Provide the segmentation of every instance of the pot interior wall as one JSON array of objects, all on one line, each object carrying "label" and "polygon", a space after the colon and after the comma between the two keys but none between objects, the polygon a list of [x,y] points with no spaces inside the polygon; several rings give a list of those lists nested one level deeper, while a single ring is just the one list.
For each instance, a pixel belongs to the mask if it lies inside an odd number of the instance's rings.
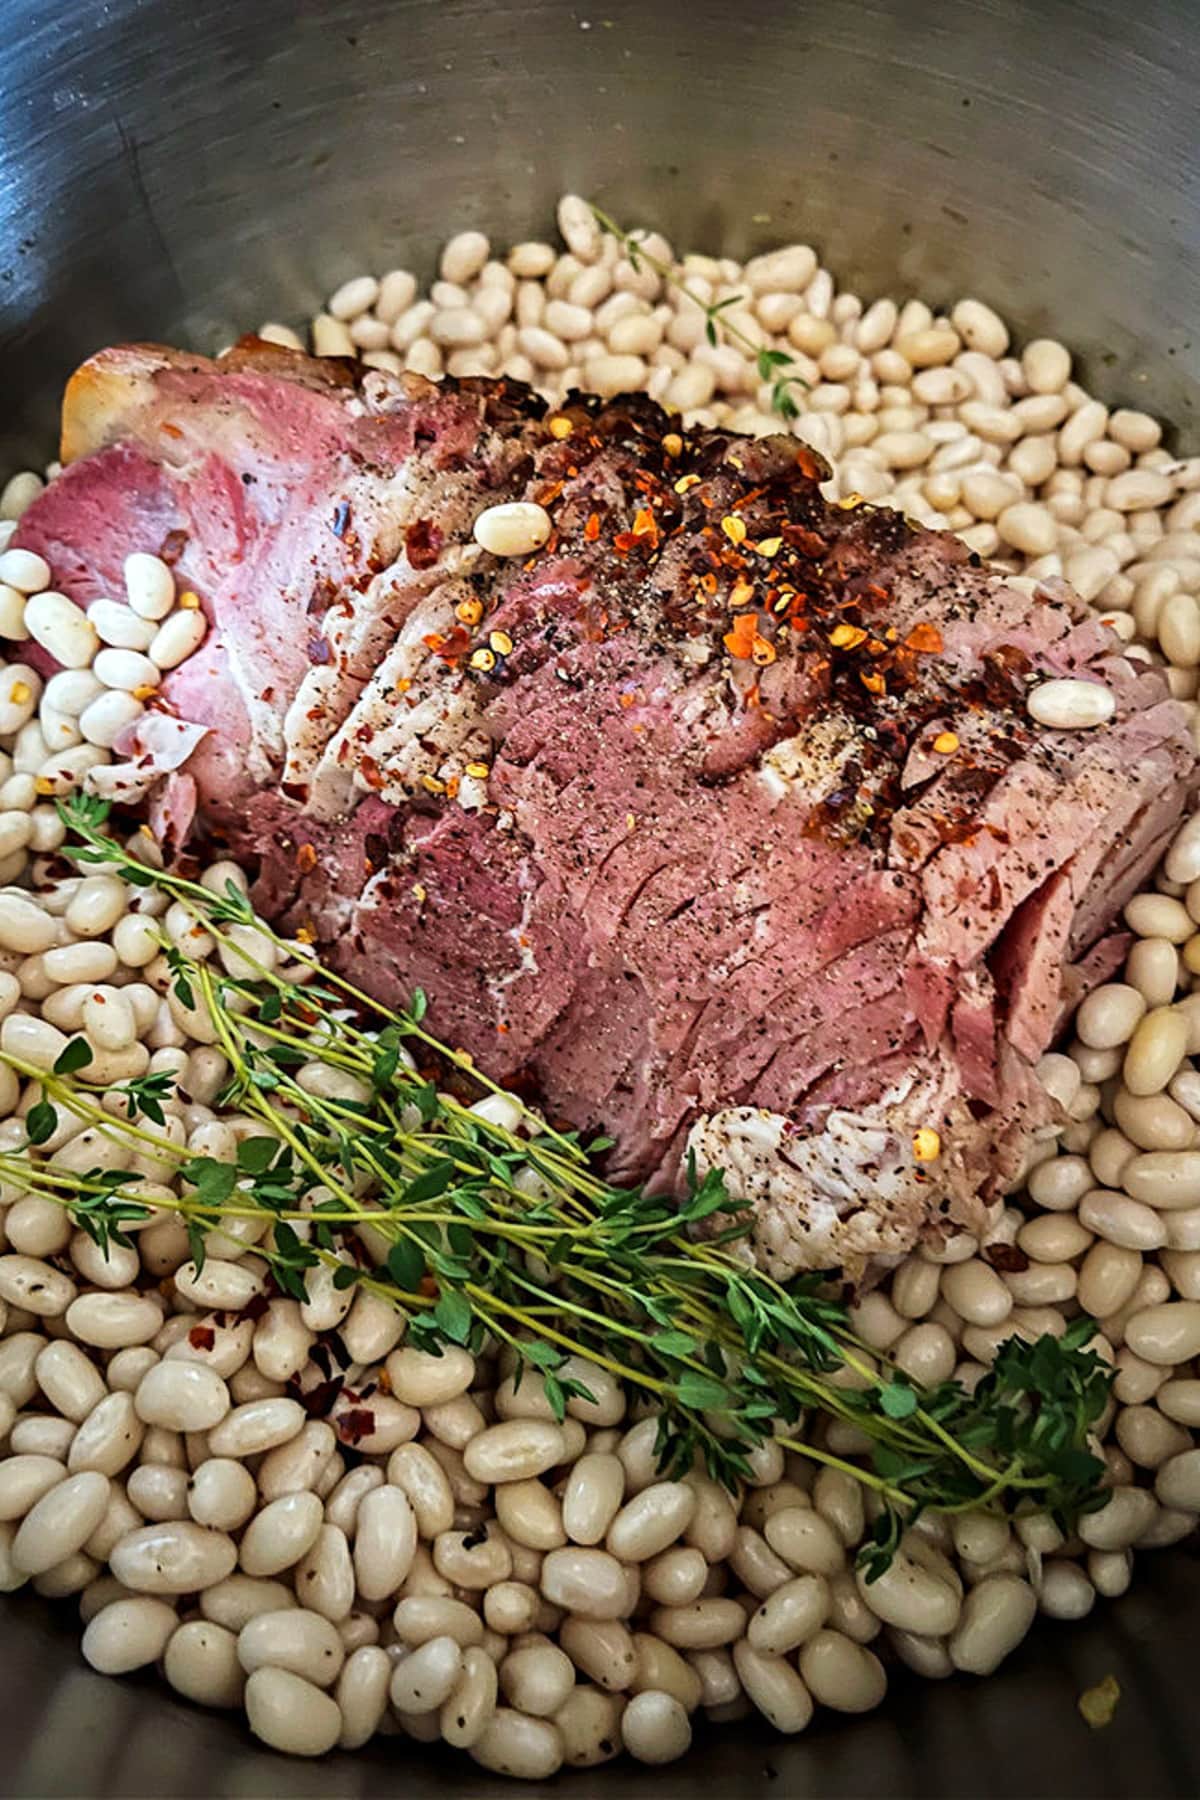
[{"label": "pot interior wall", "polygon": [[[1191,330],[1200,274],[1200,198],[1192,140],[1200,44],[1186,3],[1034,0],[602,0],[260,0],[252,8],[214,0],[7,0],[0,98],[0,468],[47,455],[62,377],[101,343],[141,336],[213,348],[268,316],[302,320],[348,274],[406,263],[426,272],[447,229],[482,225],[499,243],[551,230],[556,196],[571,188],[600,199],[626,221],[658,224],[680,245],[738,253],[803,236],[865,294],[985,297],[1025,332],[1061,332],[1104,397],[1157,410],[1189,435],[1200,385],[1200,352]],[[825,1722],[809,1741],[785,1745],[752,1728],[706,1740],[674,1775],[617,1767],[587,1778],[588,1792],[660,1795],[700,1781],[722,1795],[1186,1795],[1200,1790],[1189,1704],[1200,1564],[1182,1553],[1149,1564],[1146,1586],[1078,1628],[1043,1628],[996,1682],[904,1687],[877,1719]],[[360,1761],[296,1768],[253,1748],[239,1727],[183,1707],[149,1683],[106,1683],[82,1669],[68,1616],[19,1600],[0,1611],[0,1653],[8,1679],[8,1737],[0,1790],[14,1794],[358,1794],[395,1791],[396,1745],[380,1742]],[[402,1764],[411,1792],[512,1793],[511,1786],[426,1755]],[[1074,1708],[1080,1688],[1116,1672],[1124,1695],[1108,1733],[1090,1736]]]},{"label": "pot interior wall", "polygon": [[302,318],[348,273],[409,262],[427,269],[447,227],[482,225],[500,242],[550,228],[555,197],[567,187],[604,199],[624,220],[654,222],[686,246],[744,250],[803,235],[866,294],[919,292],[936,301],[973,289],[1026,329],[1064,331],[1107,396],[1152,407],[1185,428],[1191,419],[1200,360],[1189,326],[1200,266],[1200,201],[1190,154],[1200,45],[1184,4],[1155,0],[1133,13],[1113,0],[790,0],[654,0],[580,0],[263,0],[251,9],[213,0],[61,0],[8,0],[0,121],[0,438],[16,456],[44,448],[60,379],[102,341],[149,335],[211,348],[268,315]]}]

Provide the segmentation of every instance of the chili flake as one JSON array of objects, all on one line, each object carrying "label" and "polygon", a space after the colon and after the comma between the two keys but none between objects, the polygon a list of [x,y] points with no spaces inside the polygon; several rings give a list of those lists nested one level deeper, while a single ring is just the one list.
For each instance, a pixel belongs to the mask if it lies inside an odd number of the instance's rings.
[{"label": "chili flake", "polygon": [[745,522],[734,514],[727,514],[722,518],[721,528],[726,537],[735,545],[739,545],[745,541],[747,534],[747,528]]},{"label": "chili flake", "polygon": [[861,671],[860,676],[861,683],[872,693],[876,695],[883,695],[887,693],[886,682],[884,676],[876,672]]},{"label": "chili flake", "polygon": [[914,1159],[920,1162],[932,1162],[939,1156],[942,1148],[940,1135],[934,1128],[921,1128],[913,1135],[912,1148]]},{"label": "chili flake", "polygon": [[586,541],[593,542],[598,538],[600,530],[600,518],[598,513],[592,512],[589,517],[584,528],[584,536]]},{"label": "chili flake", "polygon": [[868,634],[864,629],[844,622],[835,626],[830,634],[829,641],[832,647],[839,649],[853,649],[865,642]]},{"label": "chili flake", "polygon": [[776,652],[773,644],[759,632],[759,617],[757,613],[742,612],[738,614],[729,633],[722,640],[734,659],[751,660],[760,665],[765,665],[775,660]]},{"label": "chili flake", "polygon": [[751,583],[740,576],[734,583],[729,596],[729,606],[735,609],[740,608],[750,603],[754,596],[754,589]]},{"label": "chili flake", "polygon": [[959,747],[960,741],[956,733],[948,730],[940,733],[935,737],[932,747],[935,752],[941,755],[952,755]]},{"label": "chili flake", "polygon": [[914,626],[905,641],[905,647],[924,654],[940,654],[944,647],[942,635],[937,626],[926,622],[921,622]]},{"label": "chili flake", "polygon": [[454,661],[465,652],[469,644],[468,634],[462,627],[456,626],[446,638],[436,633],[425,634],[423,641],[433,654],[448,662]]},{"label": "chili flake", "polygon": [[315,847],[310,843],[304,843],[298,847],[295,860],[297,868],[302,874],[310,872],[316,865],[318,859]]}]

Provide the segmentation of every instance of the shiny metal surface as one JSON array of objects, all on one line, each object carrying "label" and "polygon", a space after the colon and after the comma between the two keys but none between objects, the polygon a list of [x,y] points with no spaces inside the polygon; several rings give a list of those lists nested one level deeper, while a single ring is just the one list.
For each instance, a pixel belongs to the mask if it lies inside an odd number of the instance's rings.
[{"label": "shiny metal surface", "polygon": [[969,285],[1030,330],[1064,324],[1113,399],[1148,403],[1183,425],[1193,418],[1200,357],[1191,329],[1200,282],[1200,196],[1193,164],[1200,41],[1187,0],[1088,0],[596,0],[262,0],[251,8],[214,0],[5,0],[0,102],[0,433],[25,455],[44,442],[56,378],[103,340],[149,334],[210,346],[269,312],[301,315],[347,273],[409,259],[426,267],[447,224],[483,224],[500,239],[548,227],[557,193],[574,186],[697,247],[744,249],[802,232],[865,291],[951,296]]},{"label": "shiny metal surface", "polygon": [[[196,0],[4,0],[0,85],[0,466],[49,454],[58,384],[73,364],[102,342],[141,335],[211,347],[267,316],[302,318],[345,275],[406,262],[427,270],[445,228],[480,224],[501,241],[550,229],[556,195],[574,187],[692,247],[742,251],[803,235],[867,295],[977,291],[1026,331],[1062,330],[1104,397],[1158,409],[1194,439],[1200,351],[1191,329],[1200,295],[1200,195],[1194,151],[1200,44],[1186,0],[1087,0],[596,0],[260,0],[252,7]],[[883,1714],[861,1722],[826,1720],[800,1743],[748,1729],[704,1736],[687,1763],[669,1772],[613,1767],[576,1779],[576,1794],[666,1795],[701,1784],[724,1796],[1184,1796],[1200,1791],[1192,1696],[1200,1564],[1184,1551],[1150,1561],[1138,1590],[1079,1627],[1043,1627],[994,1682],[899,1683]],[[150,1681],[106,1682],[83,1669],[71,1612],[14,1599],[0,1613],[6,1711],[0,1790],[10,1795],[356,1795],[406,1793],[513,1794],[512,1786],[394,1740],[314,1767],[285,1763],[254,1746],[241,1726],[178,1704]],[[1074,1710],[1078,1691],[1112,1671],[1124,1692],[1113,1726],[1090,1735]]]},{"label": "shiny metal surface", "polygon": [[[17,1800],[71,1800],[77,1796],[111,1796],[116,1800],[207,1800],[211,1795],[248,1800],[364,1800],[376,1796],[466,1796],[468,1800],[514,1800],[522,1794],[551,1792],[580,1800],[670,1800],[700,1791],[720,1800],[1041,1800],[1193,1800],[1200,1787],[1194,1728],[1196,1619],[1200,1612],[1200,1563],[1192,1556],[1149,1558],[1138,1589],[1080,1626],[1042,1626],[993,1679],[924,1684],[900,1671],[882,1711],[857,1720],[823,1714],[801,1739],[783,1739],[752,1725],[702,1731],[687,1759],[664,1770],[619,1763],[562,1776],[532,1790],[399,1738],[377,1738],[366,1751],[306,1763],[269,1754],[238,1724],[180,1703],[148,1676],[112,1681],[88,1671],[75,1650],[77,1631],[66,1603],[54,1613],[34,1600],[0,1614],[6,1705],[0,1792]],[[1077,1713],[1078,1694],[1111,1674],[1123,1690],[1112,1725],[1092,1733]]]}]

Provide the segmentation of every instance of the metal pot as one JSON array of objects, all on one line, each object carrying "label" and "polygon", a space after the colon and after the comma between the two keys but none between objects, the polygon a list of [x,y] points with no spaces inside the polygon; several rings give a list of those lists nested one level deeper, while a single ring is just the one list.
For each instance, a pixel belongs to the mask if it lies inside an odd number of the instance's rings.
[{"label": "metal pot", "polygon": [[[575,188],[689,246],[743,252],[802,235],[864,293],[980,294],[1026,332],[1061,331],[1081,353],[1085,376],[1106,399],[1158,410],[1187,438],[1200,392],[1200,346],[1191,329],[1200,276],[1200,199],[1192,144],[1200,44],[1183,0],[1147,0],[1134,14],[1114,0],[827,0],[827,4],[701,0],[292,0],[232,8],[221,0],[6,1],[0,101],[0,468],[49,455],[57,391],[72,365],[103,342],[144,336],[212,348],[267,316],[303,318],[348,274],[406,263],[426,270],[446,229],[478,224],[501,242],[549,230],[556,195]],[[1079,1627],[1043,1626],[996,1679],[936,1687],[900,1680],[882,1714],[862,1721],[826,1719],[799,1743],[750,1725],[707,1735],[671,1773],[617,1766],[576,1778],[576,1792],[662,1795],[699,1781],[730,1795],[1191,1795],[1200,1790],[1189,1665],[1200,1601],[1200,1563],[1183,1551],[1147,1563],[1135,1592]],[[81,1668],[72,1617],[20,1599],[0,1613],[7,1732],[0,1787],[12,1794],[384,1793],[401,1777],[410,1792],[512,1793],[510,1786],[394,1739],[312,1769],[271,1757],[230,1721],[191,1710],[148,1682],[109,1684]],[[1124,1691],[1113,1725],[1092,1736],[1075,1710],[1078,1692],[1111,1671]]]}]

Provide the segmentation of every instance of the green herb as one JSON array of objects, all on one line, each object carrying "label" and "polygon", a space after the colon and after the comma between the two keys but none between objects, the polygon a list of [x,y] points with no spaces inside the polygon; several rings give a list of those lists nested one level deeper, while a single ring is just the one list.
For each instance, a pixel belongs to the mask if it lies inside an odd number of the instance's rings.
[{"label": "green herb", "polygon": [[[181,1214],[198,1264],[210,1229],[241,1218],[266,1222],[255,1244],[281,1292],[303,1299],[308,1272],[323,1264],[340,1287],[361,1286],[407,1310],[410,1341],[422,1347],[507,1345],[517,1358],[517,1378],[540,1379],[555,1415],[588,1390],[583,1359],[649,1397],[659,1411],[658,1451],[663,1471],[680,1472],[697,1460],[730,1487],[749,1473],[753,1451],[774,1435],[787,1450],[850,1474],[876,1495],[879,1514],[862,1559],[871,1579],[885,1568],[906,1525],[923,1510],[1047,1509],[1068,1528],[1080,1512],[1103,1503],[1102,1466],[1087,1443],[1108,1396],[1111,1371],[1085,1346],[1093,1322],[1077,1319],[1062,1338],[1007,1342],[972,1395],[953,1381],[926,1390],[886,1368],[854,1337],[843,1301],[815,1274],[782,1285],[752,1265],[742,1245],[750,1219],[732,1205],[719,1173],[690,1177],[683,1203],[608,1184],[575,1133],[558,1131],[524,1108],[514,1131],[470,1110],[470,1097],[495,1089],[466,1058],[426,1032],[423,995],[406,1013],[388,1012],[246,911],[244,895],[216,895],[175,871],[148,870],[104,830],[104,815],[70,800],[59,811],[81,844],[66,854],[146,875],[221,943],[229,920],[253,924],[279,958],[270,970],[238,945],[237,974],[179,952],[173,980],[207,1016],[230,1071],[220,1101],[260,1122],[230,1163],[186,1153],[159,1134],[165,1087],[127,1082],[128,1118],[103,1109],[104,1089],[86,1085],[86,1066],[44,1074],[7,1055],[2,1059],[45,1090],[25,1121],[32,1146],[52,1134],[59,1105],[116,1142],[177,1162],[177,1196],[154,1202]],[[79,1226],[104,1243],[144,1211],[114,1173],[77,1174],[54,1167],[34,1150],[0,1156],[0,1179],[62,1203]],[[864,1444],[861,1460],[833,1453],[816,1422],[852,1427]],[[319,1063],[327,1075],[319,1096],[300,1083],[297,1071]]]},{"label": "green herb", "polygon": [[794,394],[795,389],[807,391],[809,384],[787,353],[762,347],[727,314],[746,303],[746,295],[732,295],[715,302],[706,301],[671,265],[649,252],[638,237],[626,231],[604,211],[594,206],[590,209],[601,228],[620,243],[628,260],[636,272],[644,263],[669,286],[692,302],[705,316],[706,341],[714,348],[724,337],[737,344],[753,359],[760,380],[771,387],[770,408],[785,421],[792,422],[801,411]]}]

